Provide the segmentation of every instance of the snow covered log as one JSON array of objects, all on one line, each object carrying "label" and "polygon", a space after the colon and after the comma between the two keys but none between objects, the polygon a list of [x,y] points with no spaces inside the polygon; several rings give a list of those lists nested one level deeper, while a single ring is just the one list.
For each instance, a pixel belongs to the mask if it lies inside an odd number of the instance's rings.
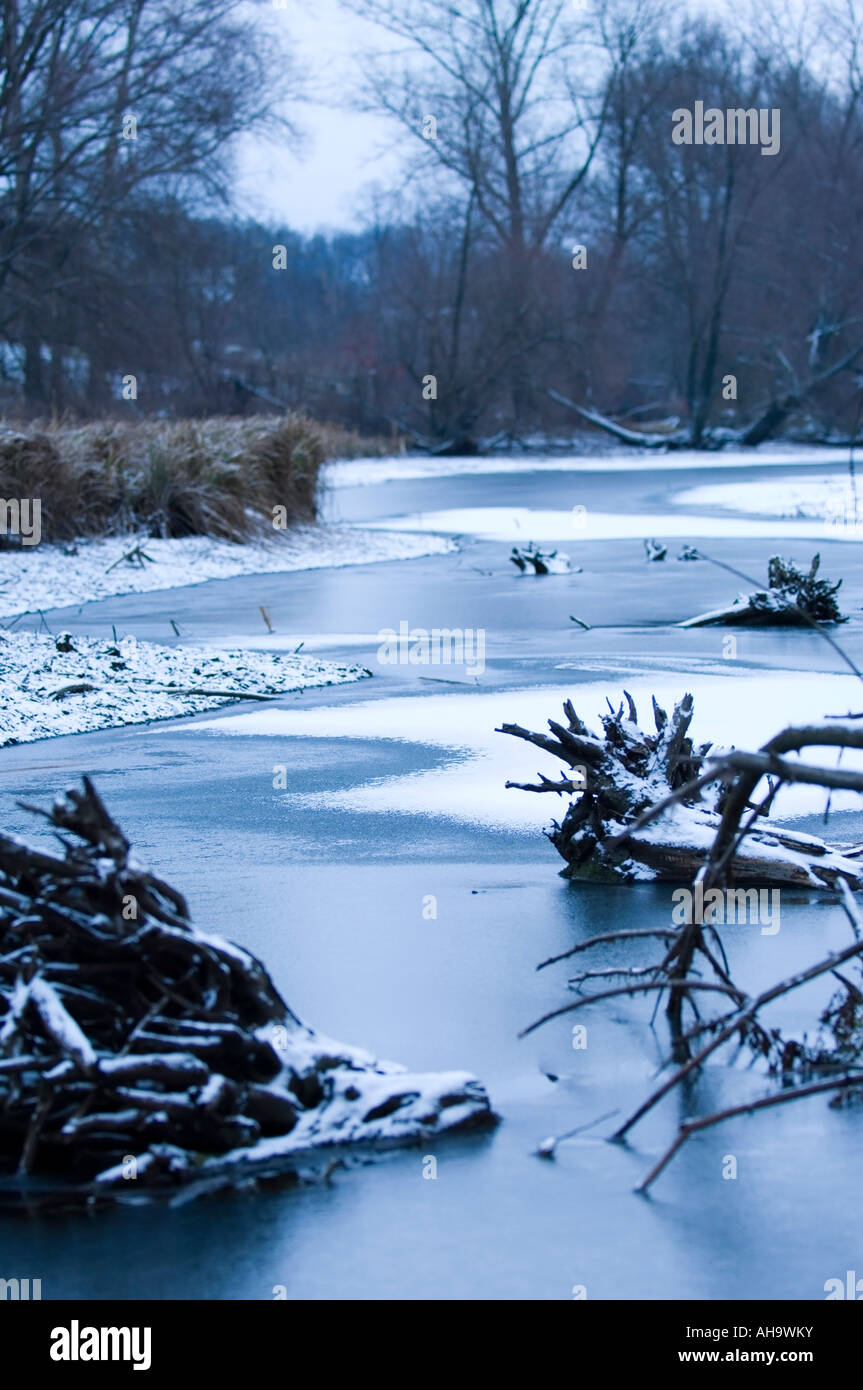
[{"label": "snow covered log", "polygon": [[296,1177],[300,1158],[337,1145],[425,1142],[446,1132],[492,1125],[496,1120],[482,1084],[468,1073],[415,1074],[318,1035],[290,1011],[260,961],[234,944],[193,928],[183,896],[139,864],[88,778],[43,812],[65,849],[61,857],[0,834],[0,1206],[33,1208],[146,1200],[182,1189],[185,1197],[251,1180]]},{"label": "snow covered log", "polygon": [[[507,782],[505,786],[538,793],[557,793],[571,798],[565,816],[545,833],[566,863],[563,876],[604,881],[662,881],[689,884],[710,858],[721,836],[731,845],[745,810],[753,810],[748,798],[761,776],[862,790],[863,774],[814,768],[782,760],[781,753],[814,743],[863,747],[863,730],[838,727],[786,732],[799,738],[778,737],[757,754],[712,752],[710,742],[696,748],[687,734],[693,715],[693,697],[686,693],[669,716],[653,699],[654,733],[640,729],[634,699],[624,690],[626,704],[602,717],[603,737],[593,734],[577,715],[571,701],[564,703],[565,724],[549,720],[550,734],[535,733],[512,723],[497,731],[525,740],[562,760],[567,770],[557,782],[541,773],[538,784]],[[773,792],[743,837],[738,839],[724,869],[729,882],[741,886],[796,886],[828,890],[842,878],[853,890],[863,888],[863,846],[832,847],[819,838],[763,824]],[[730,805],[737,811],[732,828],[726,812]]]},{"label": "snow covered log", "polygon": [[768,585],[766,589],[748,594],[741,594],[728,606],[685,620],[677,625],[687,628],[715,625],[789,626],[810,626],[814,623],[841,623],[848,620],[841,614],[836,598],[842,579],[833,584],[816,577],[820,564],[820,555],[815,554],[807,573],[798,570],[793,563],[774,556],[768,561]]}]

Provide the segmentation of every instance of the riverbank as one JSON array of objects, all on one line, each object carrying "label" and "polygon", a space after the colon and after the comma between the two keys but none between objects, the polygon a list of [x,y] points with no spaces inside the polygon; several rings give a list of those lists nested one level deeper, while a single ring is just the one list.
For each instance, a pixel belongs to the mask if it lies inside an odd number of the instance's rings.
[{"label": "riverbank", "polygon": [[192,715],[231,703],[260,700],[312,688],[359,680],[371,674],[364,667],[327,662],[294,654],[264,654],[163,646],[127,636],[104,642],[66,633],[57,634],[0,633],[0,748],[50,738]]},{"label": "riverbank", "polygon": [[289,573],[301,570],[358,565],[444,553],[456,549],[454,543],[441,537],[366,531],[343,526],[297,526],[271,537],[241,544],[202,536],[162,539],[133,534],[0,552],[0,617],[71,607],[118,595],[177,589],[235,576]]}]

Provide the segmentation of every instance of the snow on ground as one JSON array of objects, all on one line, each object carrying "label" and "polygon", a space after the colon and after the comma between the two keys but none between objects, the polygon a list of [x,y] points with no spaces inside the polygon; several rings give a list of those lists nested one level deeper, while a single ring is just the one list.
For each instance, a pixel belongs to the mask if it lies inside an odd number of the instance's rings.
[{"label": "snow on ground", "polygon": [[615,453],[596,452],[556,457],[504,456],[431,458],[401,455],[385,458],[342,460],[325,465],[321,477],[325,487],[338,488],[459,475],[480,474],[546,472],[625,472],[739,469],[757,466],[781,466],[823,464],[847,465],[848,448],[798,445],[768,445],[758,449],[710,451],[677,450],[667,453],[651,449],[631,449]]},{"label": "snow on ground", "polygon": [[[606,696],[618,703],[623,685],[634,697],[642,726],[652,728],[651,693],[668,712],[687,690],[694,695],[693,739],[755,749],[787,725],[821,720],[826,715],[863,709],[863,689],[855,677],[811,672],[729,670],[729,663],[692,663],[689,669],[634,672],[631,661],[619,669],[619,683],[609,676],[582,682],[590,662],[571,663],[582,677],[565,686],[470,693],[405,696],[302,709],[269,708],[213,718],[195,726],[218,735],[254,735],[274,738],[383,739],[441,748],[452,754],[441,767],[389,777],[379,777],[338,790],[290,795],[300,805],[361,812],[436,815],[482,827],[535,831],[566,810],[567,799],[503,789],[506,781],[535,782],[538,768],[556,780],[561,770],[557,758],[494,730],[506,721],[539,730],[560,714],[563,700],[571,698],[580,717],[597,733]],[[786,818],[824,809],[825,791],[801,784],[784,787],[777,799],[777,814]],[[859,794],[840,790],[831,796],[834,810],[860,809]],[[837,751],[813,748],[804,757],[812,765],[836,766]],[[863,771],[863,753],[845,749],[841,766]]]},{"label": "snow on ground", "polygon": [[[444,553],[456,548],[452,542],[441,537],[386,533],[378,529],[310,525],[297,527],[251,543],[237,544],[204,536],[162,540],[128,536],[81,540],[69,545],[49,544],[0,552],[0,617],[70,606],[122,594],[169,589],[242,575],[337,567]],[[129,561],[123,558],[138,542],[149,560]]]},{"label": "snow on ground", "polygon": [[[392,530],[403,529],[407,532],[443,532],[455,536],[468,535],[489,541],[596,541],[656,538],[663,540],[726,537],[736,539],[823,539],[828,532],[822,520],[770,520],[677,513],[598,513],[577,505],[572,511],[508,507],[485,507],[450,509],[389,517],[379,522],[364,524]],[[829,537],[838,540],[857,540],[852,527],[829,527]]]},{"label": "snow on ground", "polygon": [[844,474],[822,475],[800,480],[790,477],[773,480],[705,485],[685,490],[675,496],[674,503],[686,506],[714,506],[738,513],[822,521],[822,534],[835,538],[860,539],[863,534],[863,487],[857,500],[847,470]]},{"label": "snow on ground", "polygon": [[206,648],[164,647],[127,637],[111,642],[62,635],[0,633],[0,747],[49,737],[184,716],[219,707],[227,701],[245,699],[358,680],[369,673],[359,666],[346,666],[302,656],[223,652]]}]

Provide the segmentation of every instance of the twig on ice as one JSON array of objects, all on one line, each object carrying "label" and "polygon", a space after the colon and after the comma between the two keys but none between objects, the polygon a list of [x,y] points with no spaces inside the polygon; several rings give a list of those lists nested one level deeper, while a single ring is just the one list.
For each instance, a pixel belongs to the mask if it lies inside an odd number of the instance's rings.
[{"label": "twig on ice", "polygon": [[769,1096],[732,1106],[706,1116],[700,1117],[681,1123],[677,1137],[635,1190],[639,1192],[646,1192],[655,1180],[691,1135],[733,1117],[753,1112],[818,1094],[841,1091],[850,1087],[860,1087],[863,1082],[863,1072],[832,1080],[812,1083],[796,1087],[789,1091],[781,1091]]}]

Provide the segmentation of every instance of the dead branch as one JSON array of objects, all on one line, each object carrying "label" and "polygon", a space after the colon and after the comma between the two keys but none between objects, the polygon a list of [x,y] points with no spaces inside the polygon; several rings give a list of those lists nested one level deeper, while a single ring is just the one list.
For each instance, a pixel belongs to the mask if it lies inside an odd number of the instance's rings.
[{"label": "dead branch", "polygon": [[691,1135],[736,1116],[799,1100],[813,1095],[841,1091],[851,1087],[860,1087],[863,1082],[863,1072],[857,1074],[796,1087],[789,1091],[782,1091],[768,1096],[727,1108],[709,1115],[682,1122],[675,1140],[635,1190],[639,1192],[647,1191],[655,1180]]},{"label": "dead branch", "polygon": [[763,1007],[793,990],[863,953],[863,943],[855,941],[852,945],[829,956],[804,970],[764,991],[740,1010],[731,1015],[730,1019],[698,1053],[690,1057],[646,1099],[615,1133],[613,1138],[619,1140],[682,1080],[755,1017]]}]

